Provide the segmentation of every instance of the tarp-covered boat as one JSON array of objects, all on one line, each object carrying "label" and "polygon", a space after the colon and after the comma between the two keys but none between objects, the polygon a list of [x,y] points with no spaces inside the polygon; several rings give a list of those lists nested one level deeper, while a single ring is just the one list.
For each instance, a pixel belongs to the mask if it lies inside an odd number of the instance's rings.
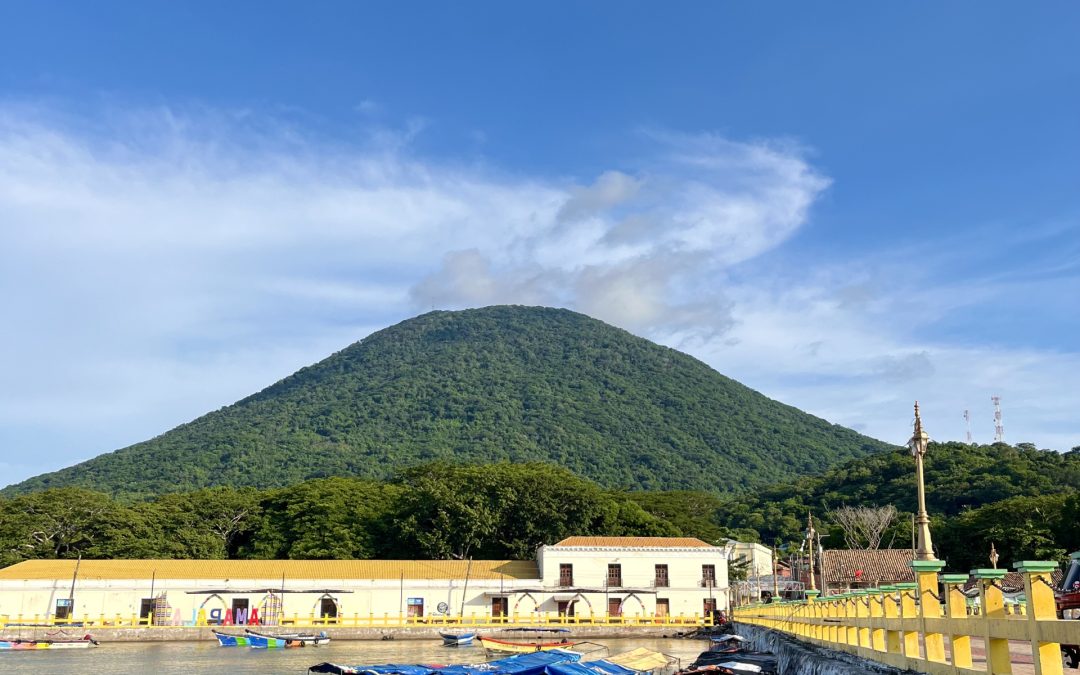
[{"label": "tarp-covered boat", "polygon": [[352,666],[323,663],[308,668],[310,673],[329,673],[333,675],[523,675],[580,675],[576,673],[557,673],[549,669],[560,664],[574,663],[580,660],[581,654],[566,650],[557,649],[553,650],[520,654],[475,665],[463,665],[437,666],[389,664],[365,666],[364,665]]}]

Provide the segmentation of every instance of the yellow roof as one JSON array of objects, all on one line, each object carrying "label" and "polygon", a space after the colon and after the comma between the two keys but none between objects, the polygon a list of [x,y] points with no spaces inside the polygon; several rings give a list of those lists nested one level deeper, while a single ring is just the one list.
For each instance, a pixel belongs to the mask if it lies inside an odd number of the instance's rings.
[{"label": "yellow roof", "polygon": [[600,537],[572,536],[559,542],[554,546],[575,547],[645,548],[710,548],[714,546],[699,539],[686,537]]},{"label": "yellow roof", "polygon": [[[494,561],[478,560],[470,561],[370,560],[84,560],[78,568],[78,578],[83,579],[187,579],[258,579],[262,580],[295,579],[400,579],[424,580],[431,579],[465,579],[467,571],[470,579],[539,579],[537,564],[532,561]],[[71,579],[75,571],[76,560],[26,560],[0,570],[0,580]]]}]

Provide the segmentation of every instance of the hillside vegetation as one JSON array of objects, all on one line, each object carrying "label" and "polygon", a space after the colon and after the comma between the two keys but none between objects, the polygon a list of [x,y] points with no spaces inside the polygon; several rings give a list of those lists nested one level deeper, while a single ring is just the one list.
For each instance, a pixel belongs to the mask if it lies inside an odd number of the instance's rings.
[{"label": "hillside vegetation", "polygon": [[4,489],[8,496],[54,487],[83,486],[128,500],[218,486],[273,488],[331,475],[385,480],[403,468],[438,460],[460,463],[545,462],[561,466],[608,489],[732,491],[820,472],[845,461],[887,451],[891,446],[778,403],[722,375],[694,358],[568,310],[502,306],[456,312],[432,312],[384,329],[238,403],[206,415],[151,440]]},{"label": "hillside vegetation", "polygon": [[[845,466],[819,479],[775,486],[758,496],[733,499],[699,491],[631,492],[607,490],[564,469],[544,464],[457,465],[437,463],[410,468],[385,481],[329,477],[271,490],[220,487],[127,503],[81,487],[56,488],[0,500],[0,565],[31,558],[188,558],[327,559],[372,558],[437,559],[458,558],[529,559],[538,547],[572,535],[693,536],[717,544],[728,538],[762,541],[788,551],[798,550],[807,508],[812,508],[829,547],[842,547],[843,539],[828,521],[828,510],[844,503],[858,505],[897,503],[912,508],[913,474],[910,457],[896,452],[880,464],[892,476],[879,482],[875,474]],[[1005,565],[1024,559],[1061,560],[1066,552],[1080,548],[1080,500],[1075,472],[1080,456],[999,445],[974,447],[932,444],[930,457],[944,459],[931,472],[929,493],[952,496],[931,501],[932,529],[938,554],[953,572],[984,565],[992,541]],[[982,477],[1007,464],[1014,469],[993,495],[982,489]],[[902,514],[891,534],[895,548],[910,546],[909,514]],[[966,469],[941,470],[949,463]],[[893,486],[882,493],[879,483]]]}]

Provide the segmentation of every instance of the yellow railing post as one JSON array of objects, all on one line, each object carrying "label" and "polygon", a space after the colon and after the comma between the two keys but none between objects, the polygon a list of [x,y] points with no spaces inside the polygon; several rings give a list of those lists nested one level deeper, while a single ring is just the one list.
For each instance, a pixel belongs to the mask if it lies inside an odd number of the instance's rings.
[{"label": "yellow railing post", "polygon": [[1024,561],[1016,564],[1016,569],[1024,575],[1025,592],[1028,604],[1027,620],[1036,675],[1062,675],[1062,661],[1059,643],[1042,640],[1041,629],[1038,621],[1057,619],[1054,591],[1051,580],[1051,573],[1058,567],[1056,563],[1041,561]]},{"label": "yellow railing post", "polygon": [[858,600],[855,592],[849,592],[844,594],[844,617],[843,622],[845,626],[845,644],[854,647],[858,647],[858,630],[853,621],[857,615]]},{"label": "yellow railing post", "polygon": [[[866,590],[859,590],[854,592],[855,598],[855,618],[860,619],[864,618],[869,619],[870,613],[868,608],[870,591]],[[870,630],[868,626],[857,626],[856,639],[856,646],[861,647],[870,647]]]},{"label": "yellow railing post", "polygon": [[884,603],[885,601],[884,592],[879,588],[870,589],[869,603],[869,613],[872,625],[871,630],[871,648],[882,653],[887,651],[885,638],[884,619]]},{"label": "yellow railing post", "polygon": [[[900,614],[902,619],[918,619],[918,611],[916,605],[916,595],[918,588],[917,583],[897,583],[896,587],[900,598]],[[903,652],[906,657],[917,659],[921,658],[919,630],[908,630],[909,626],[905,626],[902,630],[902,636]]]},{"label": "yellow railing post", "polygon": [[941,633],[927,632],[925,619],[940,619],[942,615],[942,605],[938,594],[939,590],[938,576],[946,562],[937,560],[913,560],[910,564],[915,574],[918,588],[919,608],[919,613],[923,620],[923,640],[927,660],[932,662],[945,663],[944,637]]},{"label": "yellow railing post", "polygon": [[991,621],[1005,619],[1003,594],[998,582],[1006,575],[1006,569],[972,569],[972,573],[979,581],[981,612],[981,618],[987,663],[987,672],[993,675],[1012,674],[1010,649],[1007,638],[991,638]]},{"label": "yellow railing post", "polygon": [[[967,599],[962,590],[963,585],[968,581],[969,576],[964,574],[945,574],[940,577],[945,589],[946,613],[951,625],[955,627],[956,622],[967,621]],[[953,666],[967,668],[972,668],[971,639],[967,633],[961,633],[954,629],[950,636],[950,646]]]}]

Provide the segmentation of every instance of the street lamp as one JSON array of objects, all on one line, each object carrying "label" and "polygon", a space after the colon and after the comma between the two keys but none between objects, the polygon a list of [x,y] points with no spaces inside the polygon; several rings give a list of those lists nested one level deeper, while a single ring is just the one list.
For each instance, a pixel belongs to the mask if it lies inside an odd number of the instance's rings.
[{"label": "street lamp", "polygon": [[806,534],[806,539],[808,543],[809,567],[809,576],[810,590],[817,590],[814,575],[814,558],[815,532],[813,524],[812,514],[808,512],[808,520]]},{"label": "street lamp", "polygon": [[915,460],[918,494],[918,513],[915,520],[917,527],[917,548],[915,552],[915,559],[921,561],[933,561],[937,560],[933,553],[933,548],[929,526],[929,518],[926,510],[924,476],[924,458],[929,440],[929,436],[922,427],[918,401],[914,407],[915,412],[914,431],[913,435],[909,441],[908,446]]}]

